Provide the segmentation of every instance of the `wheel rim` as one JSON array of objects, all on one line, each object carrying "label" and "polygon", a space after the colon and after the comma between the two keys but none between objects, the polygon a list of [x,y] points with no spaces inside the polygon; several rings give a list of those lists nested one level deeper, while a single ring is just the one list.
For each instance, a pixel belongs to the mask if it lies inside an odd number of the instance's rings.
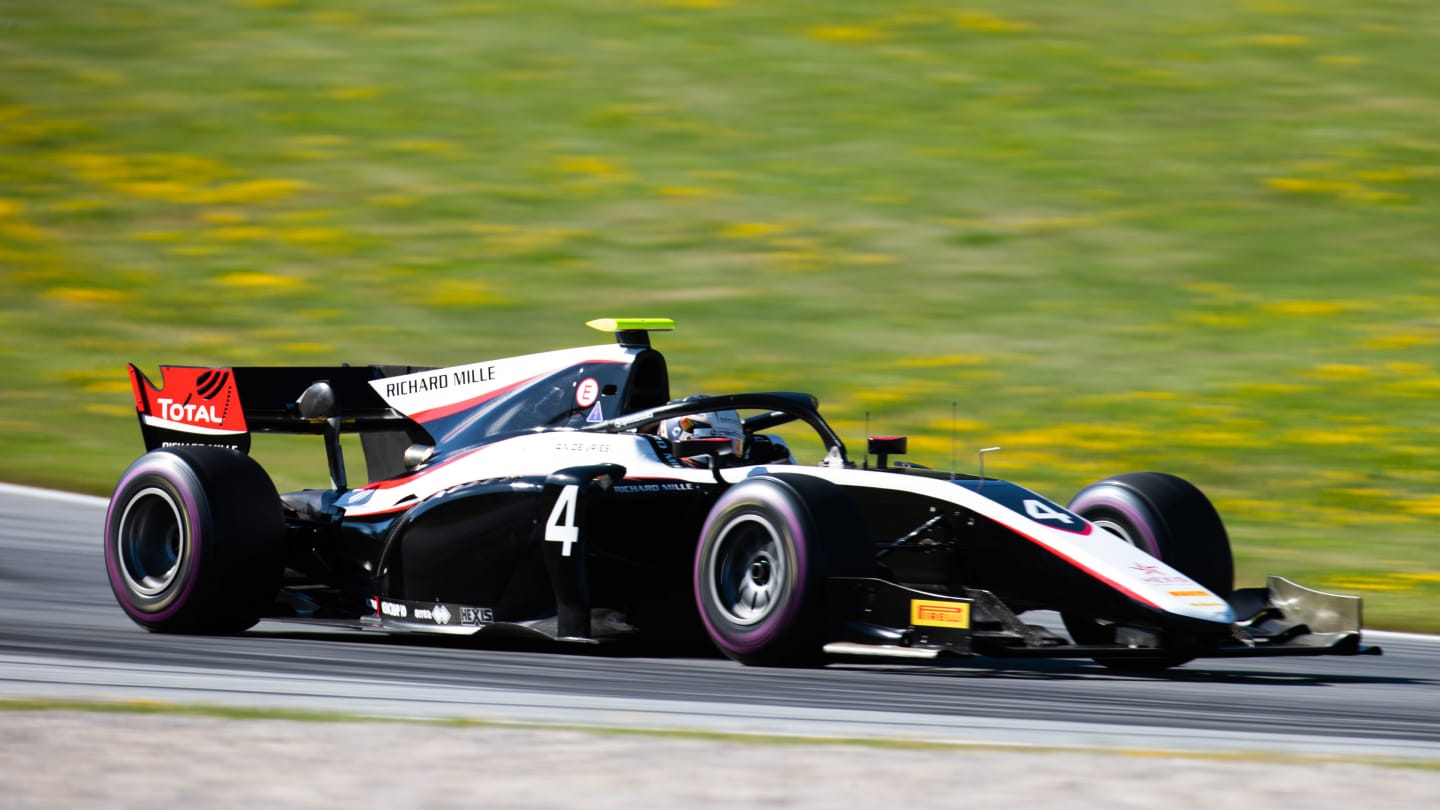
[{"label": "wheel rim", "polygon": [[178,506],[170,493],[152,486],[136,494],[130,501],[121,518],[116,540],[120,569],[129,589],[142,597],[156,597],[173,585],[179,573],[186,543],[184,523]]},{"label": "wheel rim", "polygon": [[717,540],[712,562],[711,582],[715,604],[730,622],[743,626],[754,625],[773,613],[781,600],[788,571],[780,535],[769,522],[755,516],[742,516],[727,524]]},{"label": "wheel rim", "polygon": [[1091,523],[1098,528],[1105,530],[1115,535],[1127,543],[1133,546],[1139,547],[1139,545],[1126,529],[1125,527],[1114,521],[1102,518],[1098,519],[1091,519]]}]

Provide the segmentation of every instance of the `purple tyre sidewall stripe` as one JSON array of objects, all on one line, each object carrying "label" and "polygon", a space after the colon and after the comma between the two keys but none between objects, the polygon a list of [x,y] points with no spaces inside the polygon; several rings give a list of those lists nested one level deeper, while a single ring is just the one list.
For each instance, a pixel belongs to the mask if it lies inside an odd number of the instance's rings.
[{"label": "purple tyre sidewall stripe", "polygon": [[[202,534],[199,503],[195,491],[198,485],[192,474],[185,474],[183,461],[170,454],[143,457],[128,469],[117,486],[106,515],[105,559],[109,581],[119,603],[127,613],[142,623],[158,623],[170,620],[185,607],[195,587],[198,557],[201,552]],[[178,495],[187,543],[180,570],[177,574],[179,591],[167,597],[162,609],[155,611],[144,610],[135,601],[126,583],[126,577],[121,568],[117,523],[127,504],[120,503],[119,498],[134,481],[148,475],[156,476],[169,485],[165,488]]]},{"label": "purple tyre sidewall stripe", "polygon": [[1084,516],[1085,512],[1099,508],[1105,508],[1117,512],[1129,521],[1139,536],[1134,538],[1140,548],[1158,559],[1162,559],[1160,546],[1153,522],[1149,515],[1151,511],[1140,503],[1137,496],[1124,489],[1113,484],[1100,484],[1079,494],[1069,507],[1070,511]]},{"label": "purple tyre sidewall stripe", "polygon": [[739,632],[718,627],[710,616],[705,603],[713,587],[709,562],[713,554],[700,549],[696,556],[693,584],[701,618],[712,641],[725,650],[742,656],[763,649],[787,631],[794,622],[804,604],[809,561],[804,527],[789,498],[777,497],[778,488],[772,487],[754,487],[734,498],[722,497],[705,522],[701,532],[701,538],[707,537],[723,512],[733,515],[729,509],[732,501],[750,501],[762,503],[774,511],[785,524],[774,528],[780,531],[782,545],[793,554],[788,562],[792,570],[790,577],[791,586],[780,609],[765,617],[752,628]]}]

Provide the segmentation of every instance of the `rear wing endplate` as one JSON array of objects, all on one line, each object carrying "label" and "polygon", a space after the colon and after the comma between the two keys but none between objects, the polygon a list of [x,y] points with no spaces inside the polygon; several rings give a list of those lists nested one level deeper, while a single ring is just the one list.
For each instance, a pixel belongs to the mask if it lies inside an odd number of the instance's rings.
[{"label": "rear wing endplate", "polygon": [[133,363],[128,366],[142,435],[147,451],[178,445],[212,445],[249,453],[252,432],[325,435],[328,420],[302,417],[296,400],[313,383],[324,381],[333,389],[340,431],[361,433],[371,479],[396,473],[398,456],[409,443],[434,443],[423,427],[388,406],[369,383],[377,379],[429,370],[423,367],[386,365],[315,367],[241,367],[227,368],[160,366],[160,386],[156,386]]}]

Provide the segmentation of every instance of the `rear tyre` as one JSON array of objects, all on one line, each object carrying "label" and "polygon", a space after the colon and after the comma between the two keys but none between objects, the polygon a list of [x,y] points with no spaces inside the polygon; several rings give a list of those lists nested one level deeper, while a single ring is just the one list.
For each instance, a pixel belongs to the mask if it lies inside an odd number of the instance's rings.
[{"label": "rear tyre", "polygon": [[116,599],[131,619],[152,632],[225,634],[243,631],[259,621],[275,597],[282,572],[283,512],[277,492],[265,471],[248,456],[220,447],[188,446],[154,450],[131,464],[119,481],[106,517],[105,558],[109,582]]},{"label": "rear tyre", "polygon": [[873,567],[863,518],[849,497],[833,483],[801,476],[759,476],[742,481],[725,492],[713,507],[701,533],[694,570],[694,590],[700,615],[710,638],[725,655],[750,666],[800,666],[818,664],[823,660],[826,576],[861,575]]},{"label": "rear tyre", "polygon": [[[1219,516],[1207,497],[1196,486],[1174,475],[1152,472],[1118,475],[1083,488],[1071,502],[1068,509],[1176,569],[1225,599],[1233,592],[1234,566],[1228,535]],[[1115,625],[1103,619],[1067,612],[1062,618],[1076,644],[1113,644]],[[1116,658],[1096,657],[1095,661],[1113,669],[1133,671],[1161,671],[1188,662],[1192,657],[1179,654],[1158,654],[1152,658]]]}]

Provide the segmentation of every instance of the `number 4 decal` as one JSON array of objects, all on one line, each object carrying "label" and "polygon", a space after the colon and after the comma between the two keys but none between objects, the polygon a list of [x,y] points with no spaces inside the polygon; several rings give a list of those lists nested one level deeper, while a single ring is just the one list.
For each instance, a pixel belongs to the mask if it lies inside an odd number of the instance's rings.
[{"label": "number 4 decal", "polygon": [[562,556],[571,556],[573,544],[579,541],[579,530],[575,520],[579,486],[571,484],[564,487],[556,501],[548,519],[544,537],[545,541],[562,543]]},{"label": "number 4 decal", "polygon": [[1074,522],[1073,518],[1067,514],[1054,508],[1045,502],[1037,499],[1024,499],[1025,512],[1032,518],[1038,520],[1057,520],[1065,524],[1070,524]]}]

